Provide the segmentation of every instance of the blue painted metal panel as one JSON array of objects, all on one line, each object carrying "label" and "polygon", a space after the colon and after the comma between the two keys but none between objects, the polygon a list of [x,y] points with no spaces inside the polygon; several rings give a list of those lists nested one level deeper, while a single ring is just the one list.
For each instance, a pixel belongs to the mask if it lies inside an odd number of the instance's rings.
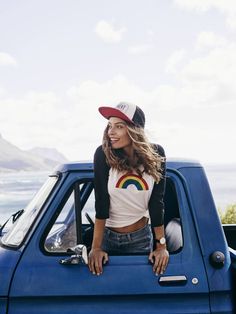
[{"label": "blue painted metal panel", "polygon": [[[222,309],[221,313],[228,313],[229,310],[233,311],[233,304],[229,297],[231,294],[232,288],[230,264],[231,264],[230,256],[228,247],[223,230],[214,202],[207,178],[203,168],[182,168],[180,170],[186,180],[186,189],[188,190],[189,198],[192,204],[191,210],[197,227],[198,236],[206,271],[209,284],[210,296],[210,301],[212,309],[212,313],[218,313],[218,295],[223,295],[225,292],[225,299],[228,302],[222,302],[222,308],[225,303],[225,311]],[[225,262],[224,267],[217,269],[210,264],[210,255],[216,251],[221,251],[225,256]]]},{"label": "blue painted metal panel", "polygon": [[7,312],[7,298],[1,298],[0,296],[0,313],[2,314],[6,314]]},{"label": "blue painted metal panel", "polygon": [[[183,293],[208,293],[208,286],[202,272],[202,262],[197,258],[195,258],[196,266],[192,270],[192,262],[178,262],[173,255],[167,270],[164,276],[186,275],[188,282],[183,286],[161,286],[158,282],[159,277],[155,276],[152,271],[152,267],[148,262],[147,256],[123,256],[121,262],[117,262],[120,258],[115,256],[110,257],[109,264],[104,267],[104,273],[100,276],[95,276],[90,273],[88,267],[84,265],[75,265],[67,266],[59,264],[60,257],[42,256],[41,258],[37,256],[38,262],[33,262],[34,258],[27,257],[27,262],[22,263],[23,267],[19,267],[17,278],[14,282],[11,292],[11,296],[17,297],[24,296],[59,296],[79,296],[98,295],[102,296],[121,295],[137,295],[142,296],[148,294],[158,294],[162,295],[168,293],[180,294]],[[192,282],[193,277],[199,279],[196,286]]]},{"label": "blue painted metal panel", "polygon": [[[77,161],[79,162],[72,162],[58,165],[54,170],[54,173],[60,172],[62,173],[70,171],[70,172],[77,171],[89,171],[93,170],[93,163],[90,161],[82,162]],[[168,159],[167,162],[167,168],[175,169],[177,170],[184,167],[199,167],[201,166],[199,162],[195,160],[191,160],[187,159],[186,160],[180,159]]]},{"label": "blue painted metal panel", "polygon": [[34,297],[24,302],[24,300],[21,302],[15,299],[11,299],[11,305],[9,310],[9,314],[49,314],[47,313],[56,314],[60,313],[67,314],[108,314],[154,314],[194,314],[207,313],[206,308],[208,305],[204,296],[198,295],[198,308],[194,307],[193,305],[196,301],[196,295],[188,295],[184,301],[181,295],[173,297],[170,293],[169,295],[160,296],[156,295],[146,295],[141,299],[136,296],[125,295],[117,296],[110,296],[108,299],[106,296],[74,297],[69,298],[61,297],[56,299],[56,307],[54,304],[50,304],[47,299],[43,298],[39,299]]},{"label": "blue painted metal panel", "polygon": [[[147,261],[147,257],[141,256],[112,256],[101,277],[93,276],[85,265],[64,266],[57,263],[62,256],[53,256],[45,255],[39,248],[43,232],[71,184],[79,177],[92,177],[93,163],[72,163],[59,166],[56,170],[65,173],[52,198],[39,217],[37,223],[31,230],[26,249],[16,271],[11,287],[9,313],[73,313],[128,313],[208,313],[211,309],[211,313],[232,313],[232,308],[230,274],[229,270],[230,260],[227,246],[204,171],[199,163],[194,161],[181,161],[173,160],[166,163],[170,173],[176,183],[179,198],[184,237],[184,247],[182,251],[172,256],[165,275],[184,275],[188,278],[186,284],[181,286],[160,286]],[[10,283],[16,265],[21,255],[20,251],[6,250],[0,247],[0,296],[7,296]],[[226,257],[225,266],[221,269],[214,269],[209,262],[209,255],[214,251],[222,251]],[[5,311],[6,299],[0,299],[0,310]],[[178,176],[178,169],[183,177]],[[67,176],[68,171],[73,171]],[[209,220],[213,221],[212,225]]]},{"label": "blue painted metal panel", "polygon": [[[209,313],[209,291],[203,262],[195,229],[184,191],[177,176],[174,180],[178,183],[179,202],[182,209],[181,217],[183,222],[184,240],[184,248],[177,254],[172,255],[165,276],[173,276],[184,275],[188,279],[184,285],[177,285],[161,286],[158,281],[159,277],[155,276],[152,271],[152,267],[148,262],[148,256],[110,256],[109,263],[105,266],[103,276],[93,276],[85,265],[76,265],[66,266],[58,263],[63,256],[47,255],[39,249],[44,230],[57,209],[69,187],[78,177],[78,173],[72,173],[68,177],[48,209],[42,218],[29,243],[17,268],[11,287],[9,313],[59,313],[85,313],[97,313],[101,312],[106,313],[145,313]],[[83,175],[91,176],[91,172]],[[171,297],[171,302],[166,301]]]},{"label": "blue painted metal panel", "polygon": [[12,277],[17,263],[20,257],[21,253],[18,251],[11,250],[0,247],[0,297],[4,297],[8,296],[9,287],[11,282]]}]

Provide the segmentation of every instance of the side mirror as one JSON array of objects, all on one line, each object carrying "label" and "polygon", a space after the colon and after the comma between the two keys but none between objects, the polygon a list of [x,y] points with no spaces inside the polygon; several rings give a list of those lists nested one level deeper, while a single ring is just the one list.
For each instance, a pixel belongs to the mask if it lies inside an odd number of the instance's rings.
[{"label": "side mirror", "polygon": [[79,244],[72,248],[71,248],[68,249],[68,252],[75,253],[68,258],[60,260],[60,262],[59,263],[63,265],[73,265],[77,264],[82,263],[87,265],[88,263],[88,259],[87,248],[86,246],[82,244]]}]

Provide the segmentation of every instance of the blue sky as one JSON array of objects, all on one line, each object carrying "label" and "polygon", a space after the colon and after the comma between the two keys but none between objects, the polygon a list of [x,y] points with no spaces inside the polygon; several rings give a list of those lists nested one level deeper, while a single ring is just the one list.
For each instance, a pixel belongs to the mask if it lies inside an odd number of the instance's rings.
[{"label": "blue sky", "polygon": [[181,157],[198,159],[203,162],[232,162],[236,160],[235,137],[236,129],[234,116],[236,96],[236,2],[231,0],[148,0],[104,1],[56,0],[39,0],[6,1],[0,0],[0,132],[5,138],[23,149],[29,149],[36,146],[55,147],[72,160],[92,158],[94,150],[101,143],[102,133],[107,122],[98,114],[97,109],[100,105],[112,105],[125,100],[136,103],[145,111],[147,122],[147,133],[150,139],[163,145],[168,157]]}]

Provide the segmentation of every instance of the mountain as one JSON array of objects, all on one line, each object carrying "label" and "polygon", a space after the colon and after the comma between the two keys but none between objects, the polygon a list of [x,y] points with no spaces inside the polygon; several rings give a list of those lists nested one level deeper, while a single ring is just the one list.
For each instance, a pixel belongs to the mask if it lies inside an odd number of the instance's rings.
[{"label": "mountain", "polygon": [[[48,158],[48,155],[44,157],[44,156],[25,151],[20,149],[3,138],[0,133],[0,172],[23,171],[36,171],[51,170],[59,163],[58,160]],[[57,154],[60,155],[60,153]]]},{"label": "mountain", "polygon": [[45,158],[45,157],[51,160],[53,160],[60,163],[64,163],[68,161],[68,159],[61,153],[56,150],[58,149],[52,148],[36,147],[27,151],[31,153],[40,157]]}]

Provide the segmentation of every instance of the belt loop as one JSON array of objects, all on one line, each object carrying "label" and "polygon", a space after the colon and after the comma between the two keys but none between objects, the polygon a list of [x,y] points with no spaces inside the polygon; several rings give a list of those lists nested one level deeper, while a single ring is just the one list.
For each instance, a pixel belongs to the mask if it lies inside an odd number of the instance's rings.
[{"label": "belt loop", "polygon": [[132,237],[130,233],[129,234],[128,232],[127,237],[130,242],[132,239]]}]

